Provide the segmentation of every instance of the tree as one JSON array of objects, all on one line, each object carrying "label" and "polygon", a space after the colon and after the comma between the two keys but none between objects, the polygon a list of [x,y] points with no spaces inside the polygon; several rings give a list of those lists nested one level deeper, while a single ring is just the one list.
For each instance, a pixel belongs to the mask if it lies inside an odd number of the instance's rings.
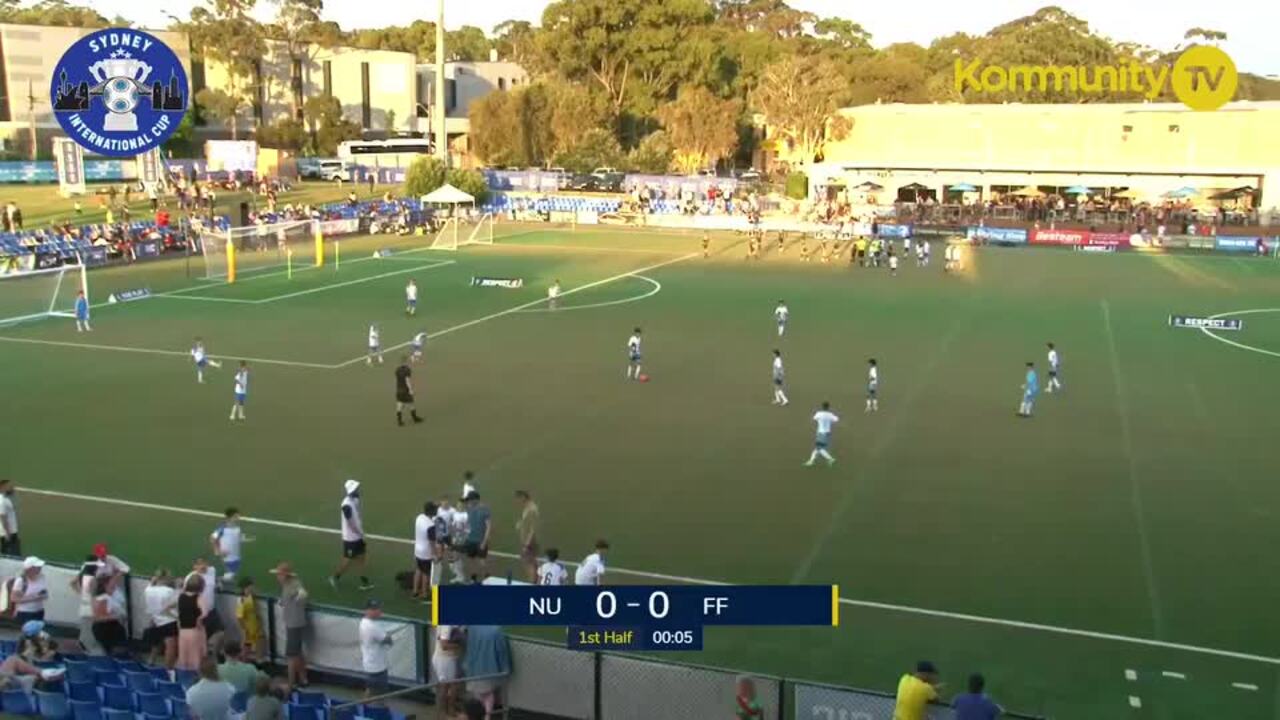
[{"label": "tree", "polygon": [[455,187],[473,196],[477,205],[483,204],[487,199],[489,194],[488,183],[484,175],[480,171],[455,168],[450,168],[446,174],[446,181]]},{"label": "tree", "polygon": [[[487,61],[492,43],[483,30],[477,27],[466,25],[455,31],[447,31],[445,43],[447,59],[451,61]],[[434,41],[432,49],[434,53]]]},{"label": "tree", "polygon": [[444,164],[438,159],[432,156],[422,156],[415,159],[406,171],[405,186],[405,192],[411,197],[419,197],[435,190],[445,184],[447,176],[447,170]]},{"label": "tree", "polygon": [[162,148],[170,157],[188,158],[197,156],[195,113],[189,109],[184,115],[178,127],[173,134],[163,143]]},{"label": "tree", "polygon": [[74,5],[64,0],[41,0],[28,7],[22,7],[17,0],[7,0],[0,4],[0,22],[18,24],[59,26],[68,27],[97,28],[119,25],[120,18],[110,20],[91,8],[79,5]]},{"label": "tree", "polygon": [[[276,7],[276,14],[273,22],[265,28],[269,36],[280,44],[291,64],[289,96],[292,117],[300,120],[304,103],[303,80],[306,69],[311,68],[320,49],[337,45],[342,33],[336,24],[322,21],[323,0],[271,0]],[[295,75],[292,70],[293,66],[298,69]]]},{"label": "tree", "polygon": [[665,174],[670,171],[675,151],[670,137],[665,131],[659,130],[648,135],[627,155],[626,167],[630,170],[635,172],[657,174]]},{"label": "tree", "polygon": [[527,21],[509,20],[498,25],[493,29],[494,47],[498,50],[499,58],[523,65],[529,64],[536,50],[535,43],[535,28]]},{"label": "tree", "polygon": [[1184,38],[1188,45],[1195,44],[1197,40],[1201,41],[1207,44],[1215,44],[1228,39],[1227,33],[1217,30],[1195,27],[1185,31]]},{"label": "tree", "polygon": [[752,97],[752,106],[765,115],[772,134],[784,139],[804,162],[812,161],[820,154],[826,142],[843,138],[849,130],[848,121],[837,113],[847,102],[848,81],[832,62],[821,57],[787,57],[765,69],[759,87]]},{"label": "tree", "polygon": [[306,129],[302,122],[291,117],[281,117],[274,122],[259,128],[256,134],[256,140],[260,146],[265,147],[298,152],[305,146],[308,139]]},{"label": "tree", "polygon": [[186,32],[191,41],[194,56],[219,65],[225,73],[225,80],[217,90],[206,89],[197,94],[197,102],[201,102],[200,96],[205,95],[204,107],[212,115],[229,123],[232,137],[237,139],[239,109],[255,102],[261,78],[258,71],[260,61],[267,53],[263,26],[250,16],[256,0],[204,0],[204,4],[192,8],[189,21],[177,24],[177,29]]},{"label": "tree", "polygon": [[573,172],[587,172],[600,167],[616,167],[622,163],[623,157],[622,151],[616,137],[609,130],[595,128],[586,132],[569,148],[555,156],[554,163]]},{"label": "tree", "polygon": [[197,92],[194,99],[202,115],[206,115],[224,125],[228,128],[233,139],[237,139],[239,120],[242,111],[249,106],[245,95],[240,93],[231,93],[221,90],[206,87]]},{"label": "tree", "polygon": [[547,89],[544,85],[530,85],[508,92],[494,91],[472,104],[469,114],[472,131],[471,138],[473,151],[488,164],[500,166],[540,166],[552,152],[553,141],[552,126],[552,109]]},{"label": "tree", "polygon": [[657,117],[665,127],[675,150],[675,163],[682,173],[692,173],[705,168],[713,167],[721,160],[732,155],[738,143],[737,123],[742,111],[742,104],[735,99],[719,99],[702,85],[682,88],[675,102],[669,103],[658,110]]},{"label": "tree", "polygon": [[821,38],[834,43],[845,49],[858,50],[867,50],[871,48],[870,39],[872,35],[859,24],[843,18],[825,18],[818,21],[814,27],[815,33]]},{"label": "tree", "polygon": [[361,129],[358,124],[347,119],[338,100],[332,96],[322,95],[309,98],[304,105],[303,111],[307,132],[311,135],[310,149],[315,155],[330,156],[335,155],[338,144],[346,140],[358,139],[361,135]]},{"label": "tree", "polygon": [[550,105],[551,155],[559,154],[578,144],[586,133],[594,129],[611,127],[615,119],[608,101],[604,96],[592,93],[581,85],[572,83],[556,83],[548,87],[548,101]]}]

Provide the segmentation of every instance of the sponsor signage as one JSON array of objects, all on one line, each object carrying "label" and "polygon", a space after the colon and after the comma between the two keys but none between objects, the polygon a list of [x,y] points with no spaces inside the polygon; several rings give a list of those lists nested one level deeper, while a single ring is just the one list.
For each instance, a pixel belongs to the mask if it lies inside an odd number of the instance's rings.
[{"label": "sponsor signage", "polygon": [[1111,245],[1092,245],[1077,246],[1077,250],[1085,252],[1098,253],[1115,253],[1118,247]]},{"label": "sponsor signage", "polygon": [[157,240],[144,240],[134,243],[133,248],[135,259],[159,257],[161,250],[161,243]]},{"label": "sponsor signage", "polygon": [[1243,321],[1235,318],[1186,316],[1172,314],[1169,318],[1169,325],[1176,328],[1239,331],[1244,329]]},{"label": "sponsor signage", "polygon": [[1257,252],[1259,242],[1265,242],[1259,237],[1219,236],[1216,239],[1216,249],[1221,251],[1232,252]]},{"label": "sponsor signage", "polygon": [[107,248],[95,246],[81,253],[81,262],[86,265],[101,265],[106,264],[108,257]]},{"label": "sponsor signage", "polygon": [[150,288],[137,288],[125,290],[115,293],[109,294],[107,302],[111,304],[134,301],[146,298],[151,296]]},{"label": "sponsor signage", "polygon": [[1028,240],[1028,233],[1025,229],[1017,228],[1006,228],[980,227],[974,226],[966,229],[965,234],[970,241],[977,240],[990,243],[1003,244],[1025,244]]},{"label": "sponsor signage", "polygon": [[471,287],[491,287],[511,289],[517,289],[523,287],[523,280],[519,278],[472,277],[470,283]]},{"label": "sponsor signage", "polygon": [[1069,230],[1033,230],[1028,241],[1032,244],[1067,246],[1087,244],[1090,235],[1089,231]]},{"label": "sponsor signage", "polygon": [[325,236],[329,236],[349,234],[358,232],[360,227],[360,220],[357,218],[346,218],[344,219],[324,220],[318,222],[320,232]]},{"label": "sponsor signage", "polygon": [[59,192],[65,197],[85,193],[85,170],[83,158],[83,150],[80,145],[67,138],[53,138],[53,149],[59,186]]},{"label": "sponsor signage", "polygon": [[60,256],[56,253],[36,253],[34,268],[38,270],[55,267],[61,264]]},{"label": "sponsor signage", "polygon": [[877,227],[877,236],[884,238],[907,238],[912,236],[912,229],[910,225],[887,224],[879,224]]},{"label": "sponsor signage", "polygon": [[1097,246],[1115,248],[1130,246],[1130,235],[1123,233],[1106,233],[1095,232],[1087,234],[1086,245],[1091,246]]}]

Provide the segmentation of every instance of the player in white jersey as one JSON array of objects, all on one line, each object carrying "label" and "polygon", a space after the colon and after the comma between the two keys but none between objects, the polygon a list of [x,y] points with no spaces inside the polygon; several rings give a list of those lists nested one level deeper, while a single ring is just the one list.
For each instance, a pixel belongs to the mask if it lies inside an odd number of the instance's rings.
[{"label": "player in white jersey", "polygon": [[246,361],[241,361],[239,368],[234,377],[234,384],[233,388],[234,400],[230,415],[230,420],[245,420],[245,406],[247,399],[247,390],[249,382],[249,369]]},{"label": "player in white jersey", "polygon": [[540,565],[537,571],[537,584],[547,586],[561,586],[566,584],[568,574],[564,567],[559,561],[559,549],[552,548],[547,551],[545,562]]},{"label": "player in white jersey", "polygon": [[423,355],[423,350],[425,343],[428,338],[428,334],[424,331],[416,334],[411,341],[410,345],[411,349],[411,358],[413,362],[421,362]]},{"label": "player in white jersey", "polygon": [[1048,373],[1049,379],[1046,388],[1046,393],[1052,393],[1056,390],[1061,390],[1063,387],[1060,377],[1060,356],[1053,342],[1047,343],[1048,352],[1047,354],[1049,369]]},{"label": "player in white jersey", "polygon": [[237,509],[233,507],[227,509],[224,514],[225,521],[216,528],[209,538],[214,556],[221,557],[225,571],[221,577],[224,586],[232,586],[241,566],[241,547],[243,542],[248,542],[251,538],[244,534],[240,524],[240,515]]},{"label": "player in white jersey", "polygon": [[345,495],[340,505],[341,514],[340,525],[342,540],[342,557],[335,571],[329,578],[329,584],[336,589],[342,576],[352,564],[357,565],[361,574],[359,578],[361,591],[371,590],[373,585],[365,574],[367,565],[367,550],[362,515],[362,504],[359,491],[360,485],[358,480],[350,479],[344,482]]},{"label": "player in white jersey", "polygon": [[558,301],[561,294],[561,286],[559,281],[557,278],[548,289],[548,308],[553,311],[557,309],[558,305]]},{"label": "player in white jersey", "polygon": [[377,324],[370,324],[368,332],[368,354],[366,360],[366,364],[372,366],[376,358],[377,364],[383,364],[383,358],[380,343],[380,331]]},{"label": "player in white jersey", "polygon": [[435,565],[441,561],[439,535],[441,524],[437,522],[438,506],[433,502],[428,501],[424,504],[423,511],[415,518],[414,529],[414,552],[415,566],[412,595],[416,599],[423,601],[430,601],[430,581],[436,578]]},{"label": "player in white jersey", "polygon": [[410,279],[405,289],[406,303],[406,315],[411,316],[415,315],[418,298],[418,287],[414,279]]},{"label": "player in white jersey", "polygon": [[627,343],[628,362],[627,375],[627,379],[639,379],[641,374],[642,353],[641,350],[641,328],[636,327],[633,332]]},{"label": "player in white jersey", "polygon": [[602,579],[606,571],[604,560],[609,547],[608,542],[602,539],[595,542],[595,552],[587,556],[575,571],[574,585],[582,585],[597,586],[603,584]]},{"label": "player in white jersey", "polygon": [[828,452],[834,425],[840,418],[830,411],[830,406],[828,402],[823,402],[820,409],[813,417],[816,424],[816,432],[814,448],[805,466],[812,466],[818,457],[824,458],[829,466],[835,464],[835,458]]},{"label": "player in white jersey", "polygon": [[888,263],[891,275],[896,275],[898,270],[899,258],[890,245],[889,252]]},{"label": "player in white jersey", "polygon": [[204,377],[203,372],[206,365],[216,368],[222,367],[219,362],[209,357],[201,338],[197,337],[190,351],[191,356],[196,368],[197,378],[198,383],[204,383]]},{"label": "player in white jersey", "polygon": [[775,309],[775,318],[777,325],[777,333],[780,338],[785,334],[787,323],[789,319],[789,309],[784,301],[780,300]]},{"label": "player in white jersey", "polygon": [[917,244],[915,250],[917,265],[919,267],[923,267],[926,263],[926,250],[928,246],[928,242],[922,241]]},{"label": "player in white jersey", "polygon": [[772,380],[774,388],[774,395],[773,404],[783,406],[787,405],[789,402],[784,390],[785,378],[785,372],[780,350],[775,349],[772,365]]},{"label": "player in white jersey", "polygon": [[872,358],[868,360],[868,371],[867,390],[866,407],[865,412],[873,412],[878,411],[878,368],[876,359]]}]

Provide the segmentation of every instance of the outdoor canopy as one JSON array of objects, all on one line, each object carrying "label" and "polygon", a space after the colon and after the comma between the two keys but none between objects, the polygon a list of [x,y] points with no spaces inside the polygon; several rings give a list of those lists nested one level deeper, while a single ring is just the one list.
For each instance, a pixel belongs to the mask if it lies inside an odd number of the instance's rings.
[{"label": "outdoor canopy", "polygon": [[1066,194],[1073,195],[1088,195],[1093,193],[1090,188],[1078,185],[1076,186],[1072,186],[1066,189]]},{"label": "outdoor canopy", "polygon": [[961,183],[948,186],[948,191],[963,192],[974,192],[978,190],[977,186],[967,183]]},{"label": "outdoor canopy", "polygon": [[1022,197],[1043,197],[1044,193],[1037,188],[1032,186],[1027,186],[1012,193],[1012,195]]},{"label": "outdoor canopy", "polygon": [[428,194],[422,197],[421,202],[428,203],[450,205],[466,204],[475,202],[475,198],[471,195],[449,184],[445,184]]}]

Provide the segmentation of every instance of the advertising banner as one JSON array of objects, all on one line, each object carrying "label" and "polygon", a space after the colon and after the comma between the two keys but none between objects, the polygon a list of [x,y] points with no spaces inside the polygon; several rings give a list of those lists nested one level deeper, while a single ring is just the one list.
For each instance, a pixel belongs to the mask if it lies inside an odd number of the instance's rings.
[{"label": "advertising banner", "polygon": [[35,258],[34,269],[38,270],[55,267],[61,264],[60,256],[56,253],[36,253]]},{"label": "advertising banner", "polygon": [[1220,251],[1243,253],[1256,253],[1260,242],[1265,244],[1265,241],[1259,237],[1227,236],[1218,236],[1216,239],[1216,249]]},{"label": "advertising banner", "polygon": [[965,232],[967,238],[971,241],[978,241],[995,244],[1025,244],[1028,240],[1028,231],[1020,228],[1009,228],[977,227],[968,227]]},{"label": "advertising banner", "polygon": [[93,266],[106,264],[108,257],[107,249],[104,247],[93,247],[81,253],[81,262],[88,266]]},{"label": "advertising banner", "polygon": [[358,232],[360,228],[360,222],[358,218],[343,218],[345,219],[327,220],[318,222],[320,232],[326,237],[338,235],[350,234]]},{"label": "advertising banner", "polygon": [[912,227],[909,225],[887,224],[879,224],[877,228],[877,236],[884,238],[907,238],[912,236]]},{"label": "advertising banner", "polygon": [[160,241],[154,240],[142,240],[133,244],[134,255],[136,259],[150,258],[154,258],[159,256],[161,252],[161,245]]},{"label": "advertising banner", "polygon": [[83,156],[83,149],[76,143],[68,138],[59,137],[53,139],[53,149],[59,186],[59,193],[64,197],[85,193],[85,170]]},{"label": "advertising banner", "polygon": [[518,278],[471,277],[470,285],[474,287],[493,287],[509,289],[517,289],[523,287],[523,280]]},{"label": "advertising banner", "polygon": [[1235,318],[1209,318],[1192,316],[1172,315],[1168,319],[1170,327],[1189,329],[1223,330],[1238,331],[1243,330],[1243,321]]},{"label": "advertising banner", "polygon": [[1031,244],[1068,246],[1088,244],[1088,240],[1090,235],[1089,231],[1073,230],[1041,230],[1032,231],[1029,238]]},{"label": "advertising banner", "polygon": [[139,155],[135,158],[138,165],[138,176],[140,181],[144,183],[147,187],[151,187],[159,183],[161,179],[161,172],[162,168],[159,147]]},{"label": "advertising banner", "polygon": [[1123,233],[1103,233],[1096,232],[1088,234],[1086,245],[1091,246],[1099,246],[1117,248],[1122,248],[1130,246],[1130,235]]}]

